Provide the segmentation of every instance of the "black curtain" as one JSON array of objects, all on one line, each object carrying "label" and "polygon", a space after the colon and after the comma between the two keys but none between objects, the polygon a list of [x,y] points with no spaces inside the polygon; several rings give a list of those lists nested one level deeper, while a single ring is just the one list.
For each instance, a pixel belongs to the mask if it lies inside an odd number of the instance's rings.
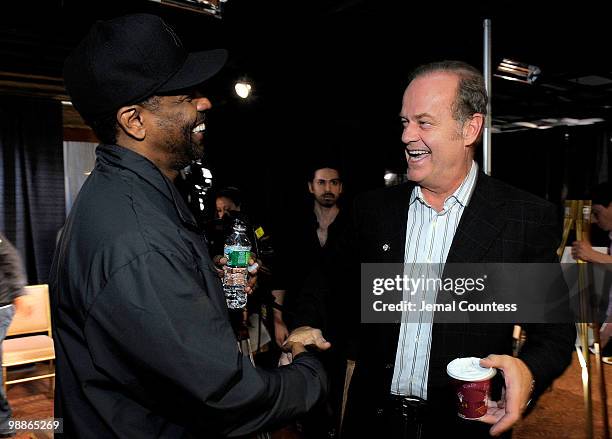
[{"label": "black curtain", "polygon": [[29,284],[47,282],[57,234],[65,219],[64,171],[63,166],[63,132],[61,103],[56,101],[19,97],[0,96],[0,190],[3,196],[3,202],[0,208],[0,229],[22,254]]}]

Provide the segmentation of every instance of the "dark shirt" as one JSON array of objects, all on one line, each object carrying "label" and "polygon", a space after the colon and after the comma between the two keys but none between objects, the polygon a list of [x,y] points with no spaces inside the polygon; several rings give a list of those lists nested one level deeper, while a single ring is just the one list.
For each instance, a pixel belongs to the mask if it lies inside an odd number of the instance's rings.
[{"label": "dark shirt", "polygon": [[[278,267],[274,274],[274,283],[275,289],[286,290],[283,315],[286,324],[291,328],[301,325],[305,321],[300,315],[300,309],[304,306],[302,294],[306,283],[309,283],[311,274],[330,265],[330,252],[339,238],[344,228],[346,215],[341,209],[332,223],[328,226],[327,239],[324,246],[321,246],[317,233],[319,225],[311,204],[309,209],[303,209],[293,213],[287,221],[279,227],[279,237],[277,241]],[[322,322],[317,320],[316,325],[321,328]]]},{"label": "dark shirt", "polygon": [[23,294],[23,288],[26,284],[22,261],[15,247],[0,233],[0,306],[12,303],[15,298]]},{"label": "dark shirt", "polygon": [[319,362],[309,353],[298,355],[291,366],[271,371],[253,368],[248,358],[240,353],[230,324],[221,285],[205,244],[192,215],[174,186],[153,163],[136,153],[116,145],[99,145],[96,167],[82,188],[72,209],[56,251],[50,281],[55,349],[57,362],[55,416],[63,418],[66,436],[80,438],[167,438],[236,436],[275,426],[309,410],[322,396],[325,377]]},{"label": "dark shirt", "polygon": [[286,223],[292,227],[285,230],[279,242],[278,259],[281,273],[280,288],[286,290],[283,314],[283,318],[288,327],[310,326],[320,328],[327,340],[331,341],[332,347],[324,356],[343,359],[353,356],[353,348],[349,344],[349,334],[354,326],[353,315],[347,308],[358,309],[359,297],[347,297],[348,287],[345,281],[349,275],[339,267],[336,250],[347,226],[347,220],[351,217],[346,208],[342,207],[334,220],[328,227],[328,235],[325,245],[321,247],[317,233],[319,225],[313,209],[305,210],[293,216],[292,220]]}]

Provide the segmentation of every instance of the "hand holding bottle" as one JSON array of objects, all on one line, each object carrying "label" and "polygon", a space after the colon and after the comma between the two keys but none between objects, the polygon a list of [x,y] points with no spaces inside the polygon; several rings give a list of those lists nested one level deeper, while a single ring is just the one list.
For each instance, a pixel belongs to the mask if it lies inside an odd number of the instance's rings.
[{"label": "hand holding bottle", "polygon": [[245,232],[246,228],[244,223],[238,219],[235,219],[233,227],[233,233],[227,237],[224,247],[224,255],[215,259],[222,275],[223,286],[227,302],[228,308],[233,309],[241,309],[245,307],[247,302],[247,294],[251,292],[254,288],[256,283],[257,263],[254,256],[251,252],[251,244]]}]

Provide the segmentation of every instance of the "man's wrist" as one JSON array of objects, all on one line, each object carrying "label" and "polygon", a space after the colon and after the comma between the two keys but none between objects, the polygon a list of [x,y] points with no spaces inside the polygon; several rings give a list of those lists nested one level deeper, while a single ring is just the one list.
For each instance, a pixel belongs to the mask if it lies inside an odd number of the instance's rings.
[{"label": "man's wrist", "polygon": [[291,353],[293,357],[294,357],[304,352],[306,352],[305,346],[301,343],[296,342],[292,342],[291,347]]},{"label": "man's wrist", "polygon": [[283,316],[282,311],[275,309],[274,308],[273,315],[274,321],[278,323],[283,323]]},{"label": "man's wrist", "polygon": [[522,365],[525,369],[527,373],[529,378],[530,384],[529,392],[527,397],[527,401],[525,404],[524,409],[527,409],[531,404],[533,400],[533,396],[535,388],[535,383],[536,385],[535,379],[533,373],[525,362],[519,358],[516,359],[522,364]]},{"label": "man's wrist", "polygon": [[529,393],[527,397],[527,400],[521,410],[521,417],[527,415],[533,408],[534,402],[536,398],[534,395],[535,385],[536,385],[535,380],[536,379],[532,379],[530,384],[530,388]]},{"label": "man's wrist", "polygon": [[594,250],[593,249],[594,254],[592,258],[595,263],[605,264],[607,261],[606,254],[598,252]]},{"label": "man's wrist", "polygon": [[532,378],[530,388],[528,399],[525,405],[525,408],[529,408],[533,400],[533,395],[535,387],[535,379]]}]

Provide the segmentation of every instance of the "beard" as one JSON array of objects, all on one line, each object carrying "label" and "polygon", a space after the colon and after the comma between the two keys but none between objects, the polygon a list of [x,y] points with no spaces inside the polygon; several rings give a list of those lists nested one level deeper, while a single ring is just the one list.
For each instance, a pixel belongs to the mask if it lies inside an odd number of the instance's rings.
[{"label": "beard", "polygon": [[193,162],[202,158],[204,154],[203,146],[198,142],[194,141],[192,130],[197,124],[190,126],[190,124],[183,122],[179,135],[167,138],[165,144],[166,151],[170,154],[171,158],[170,168],[177,171],[182,170]]},{"label": "beard", "polygon": [[330,207],[334,206],[337,202],[337,197],[333,194],[332,194],[327,193],[320,196],[316,197],[316,202],[317,200],[318,204],[324,207]]}]

